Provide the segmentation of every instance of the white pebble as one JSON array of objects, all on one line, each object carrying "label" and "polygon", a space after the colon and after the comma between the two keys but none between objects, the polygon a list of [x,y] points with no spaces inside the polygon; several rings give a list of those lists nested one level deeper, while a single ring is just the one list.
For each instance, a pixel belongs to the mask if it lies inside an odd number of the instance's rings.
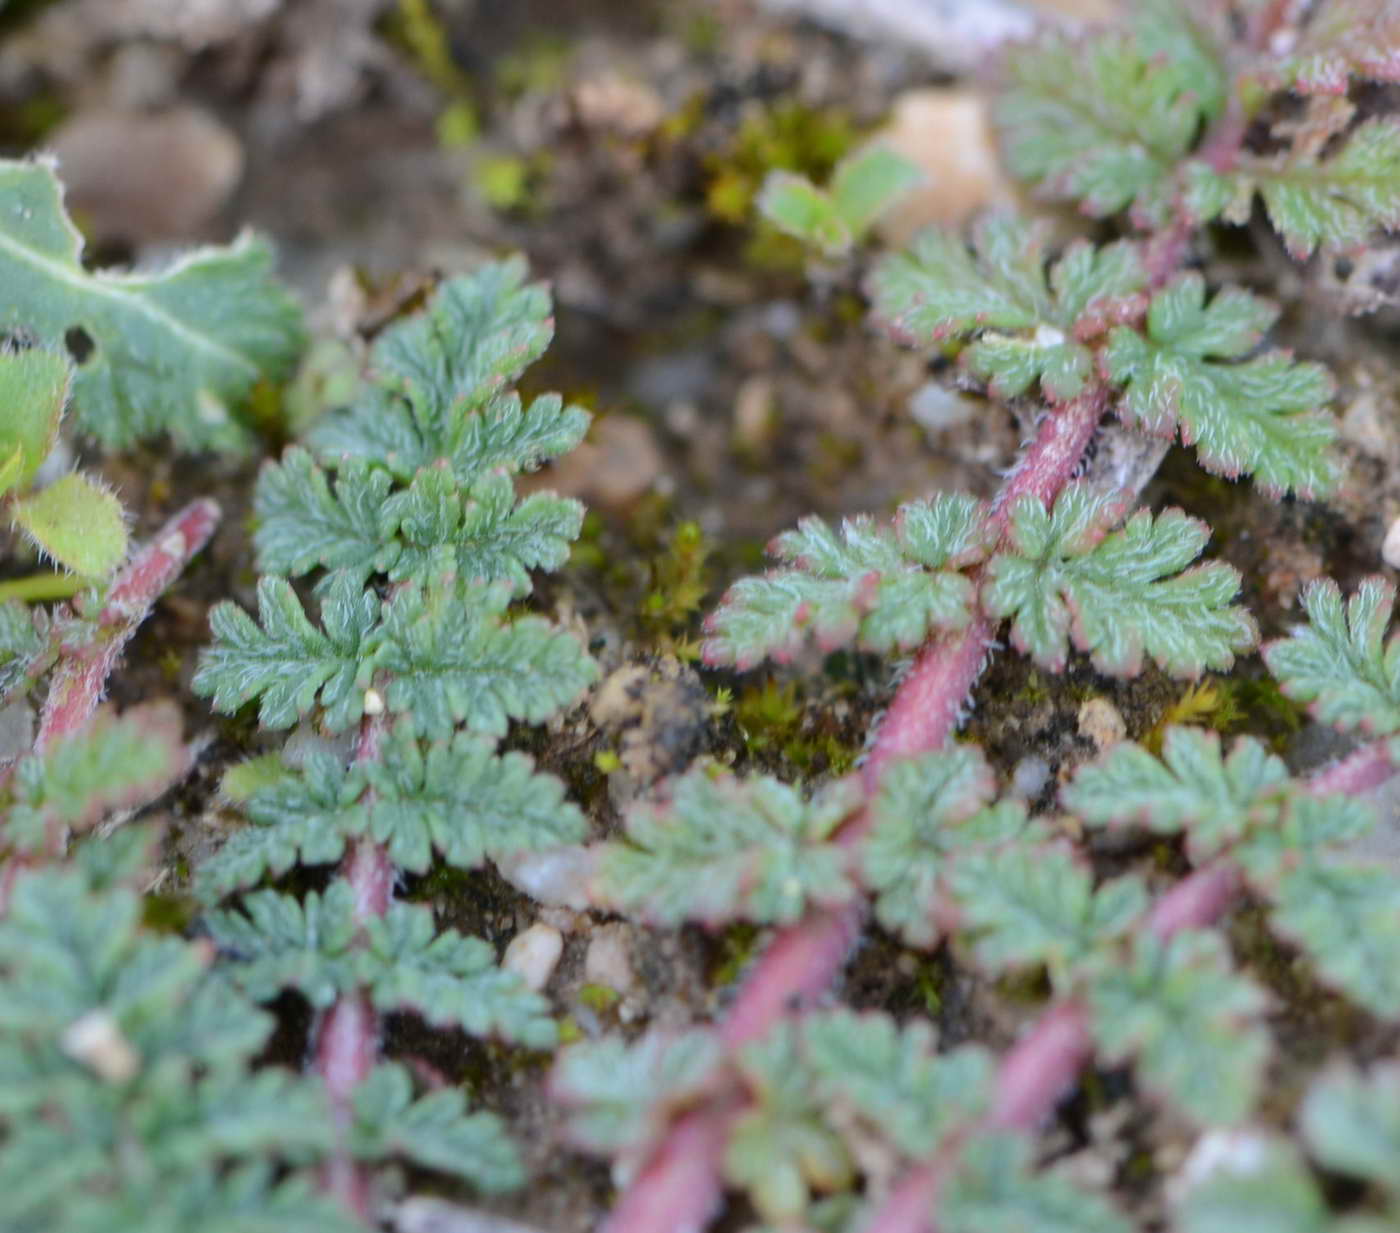
[{"label": "white pebble", "polygon": [[1400,518],[1396,518],[1390,525],[1384,539],[1381,551],[1381,555],[1385,564],[1393,568],[1400,569]]},{"label": "white pebble", "polygon": [[1051,775],[1051,768],[1048,762],[1042,757],[1032,755],[1023,758],[1017,763],[1013,771],[1010,792],[1012,797],[1025,801],[1037,799]]},{"label": "white pebble", "polygon": [[1090,740],[1101,753],[1122,741],[1126,735],[1126,723],[1118,709],[1105,697],[1093,697],[1082,704],[1077,715],[1079,733]]},{"label": "white pebble", "polygon": [[585,958],[585,978],[590,983],[605,986],[624,996],[632,989],[635,981],[630,955],[629,937],[630,929],[627,925],[603,925],[595,931],[589,943]]},{"label": "white pebble", "polygon": [[563,936],[556,928],[540,923],[536,923],[517,935],[507,947],[502,963],[504,969],[517,973],[532,990],[539,991],[547,984],[562,954]]},{"label": "white pebble", "polygon": [[124,1036],[114,1017],[105,1008],[97,1008],[83,1015],[67,1027],[60,1039],[60,1047],[68,1056],[85,1065],[107,1083],[124,1083],[134,1077],[140,1067],[141,1059],[135,1048]]}]

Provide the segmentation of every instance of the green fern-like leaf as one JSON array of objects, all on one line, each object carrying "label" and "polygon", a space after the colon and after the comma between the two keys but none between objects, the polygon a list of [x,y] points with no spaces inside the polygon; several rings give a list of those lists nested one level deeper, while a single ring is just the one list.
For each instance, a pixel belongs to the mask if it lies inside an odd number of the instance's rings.
[{"label": "green fern-like leaf", "polygon": [[1180,435],[1184,443],[1194,445],[1203,467],[1231,477],[1250,472],[1260,486],[1273,493],[1325,494],[1335,486],[1339,470],[1331,450],[1337,433],[1332,417],[1322,409],[1333,393],[1332,382],[1321,365],[1297,362],[1280,350],[1241,361],[1275,319],[1277,310],[1242,290],[1225,290],[1206,305],[1204,279],[1195,272],[1180,275],[1152,299],[1145,335],[1122,326],[1113,330],[1103,359],[1108,376],[1126,386],[1118,411],[1126,423],[1157,435]]},{"label": "green fern-like leaf", "polygon": [[1394,587],[1380,578],[1364,579],[1353,596],[1344,603],[1339,587],[1329,579],[1312,583],[1304,590],[1303,601],[1309,624],[1296,627],[1291,636],[1266,646],[1263,657],[1286,695],[1308,705],[1319,720],[1347,730],[1355,729],[1381,737],[1400,730],[1400,638],[1385,639],[1394,605]]},{"label": "green fern-like leaf", "polygon": [[433,739],[446,739],[458,725],[471,732],[501,737],[510,718],[539,724],[573,703],[597,675],[597,666],[574,636],[535,616],[503,619],[512,594],[506,584],[479,587],[452,575],[432,579],[427,585],[407,584],[390,600],[377,639],[372,665],[389,676],[386,703],[393,713],[411,715],[419,731]]},{"label": "green fern-like leaf", "polygon": [[1087,983],[1094,1034],[1105,1061],[1119,1062],[1135,1056],[1139,1079],[1193,1119],[1206,1124],[1229,1124],[1239,1121],[1252,1110],[1270,1048],[1269,1037],[1257,1023],[1268,1002],[1260,988],[1232,971],[1226,946],[1217,934],[1187,930],[1164,944],[1143,931],[1134,936],[1128,962],[1101,960]]},{"label": "green fern-like leaf", "polygon": [[1265,63],[1260,70],[1266,81],[1277,88],[1291,88],[1303,94],[1345,94],[1351,76],[1381,81],[1400,81],[1400,11],[1388,0],[1322,0],[1311,12],[1308,22],[1283,57]]},{"label": "green fern-like leaf", "polygon": [[284,579],[265,575],[258,583],[259,618],[256,622],[232,602],[219,603],[209,614],[214,643],[203,653],[191,687],[199,695],[211,698],[215,709],[230,713],[248,701],[259,699],[259,723],[273,729],[290,727],[320,700],[327,726],[338,731],[359,720],[363,712],[363,691],[368,682],[367,639],[379,615],[380,601],[370,592],[361,592],[349,575],[339,576],[320,609],[325,632],[312,625],[293,589]]},{"label": "green fern-like leaf", "polygon": [[995,785],[989,768],[976,746],[961,746],[892,763],[881,778],[878,794],[871,805],[872,826],[861,846],[861,874],[864,884],[876,894],[876,913],[883,927],[900,934],[911,946],[932,947],[955,915],[948,901],[949,870],[960,856],[1019,840],[1032,841],[1042,833],[1027,822],[1024,808],[1010,801],[989,807]]},{"label": "green fern-like leaf", "polygon": [[1193,17],[1187,5],[1155,0],[1133,6],[1136,30],[1109,30],[1078,40],[1054,33],[1010,50],[1006,58],[1007,85],[999,97],[994,114],[1010,169],[1052,199],[1077,201],[1085,212],[1100,218],[1130,206],[1139,225],[1160,225],[1168,215],[1173,199],[1173,172],[1194,144],[1203,125],[1219,114],[1225,98],[1225,62],[1211,31]]},{"label": "green fern-like leaf", "polygon": [[931,1032],[926,1024],[914,1023],[901,1030],[885,1015],[852,1013],[844,1010],[810,1016],[803,1025],[804,1056],[818,1090],[830,1104],[855,1111],[871,1134],[887,1139],[912,1160],[928,1159],[952,1129],[968,1125],[985,1110],[991,1093],[992,1062],[985,1050],[972,1045],[941,1055],[933,1053]]},{"label": "green fern-like leaf", "polygon": [[723,1060],[723,1049],[715,1033],[700,1028],[675,1035],[653,1030],[630,1044],[614,1036],[571,1046],[560,1052],[551,1077],[550,1092],[567,1111],[564,1132],[570,1142],[583,1149],[616,1157],[633,1157],[645,1151],[667,1128],[669,1117],[699,1097],[710,1087]]},{"label": "green fern-like leaf", "polygon": [[1031,496],[1022,497],[1011,507],[1010,550],[992,557],[981,597],[991,615],[1013,618],[1012,640],[1039,663],[1058,672],[1064,668],[1069,642],[1090,653],[1099,671],[1130,676],[1141,670],[1144,654],[1175,675],[1196,677],[1206,668],[1226,668],[1255,641],[1254,625],[1243,609],[1230,603],[1239,587],[1239,575],[1229,566],[1215,561],[1188,568],[1209,537],[1206,526],[1173,509],[1153,518],[1146,510],[1135,514],[1121,530],[1104,535],[1116,511],[1111,501],[1081,484],[1072,484],[1059,496],[1052,512]]},{"label": "green fern-like leaf", "polygon": [[1021,1137],[1002,1133],[984,1132],[977,1134],[964,1149],[957,1168],[939,1196],[936,1214],[939,1228],[949,1233],[983,1233],[996,1229],[1034,1230],[1038,1233],[1126,1233],[1131,1227],[1102,1198],[1088,1193],[1052,1171],[1033,1169],[1029,1144]]},{"label": "green fern-like leaf", "polygon": [[12,600],[0,604],[0,706],[9,701],[12,696],[29,687],[42,670],[41,657],[48,641],[41,618],[21,602]]},{"label": "green fern-like leaf", "polygon": [[64,210],[61,189],[51,161],[0,161],[0,277],[10,292],[0,313],[0,332],[19,332],[60,349],[69,330],[81,330],[92,343],[92,352],[76,370],[71,411],[79,427],[109,446],[120,446],[167,431],[183,449],[215,448],[246,444],[248,434],[233,415],[259,379],[281,380],[302,347],[301,312],[270,275],[271,255],[265,244],[246,235],[229,247],[197,250],[157,273],[89,273],[82,268],[82,238]]},{"label": "green fern-like leaf", "polygon": [[825,651],[853,642],[864,649],[886,651],[917,646],[935,629],[962,629],[970,618],[973,587],[958,569],[981,558],[987,537],[982,508],[968,497],[946,495],[902,506],[892,527],[861,517],[846,521],[838,533],[814,516],[775,539],[769,550],[787,566],[735,583],[707,624],[703,655],[707,663],[750,667],[766,656],[784,663],[811,638]]},{"label": "green fern-like leaf", "polygon": [[1045,274],[1047,231],[1011,216],[986,218],[974,229],[972,251],[953,233],[932,228],[920,234],[909,252],[888,257],[877,267],[871,283],[876,311],[899,337],[926,347],[944,338],[979,336],[963,354],[963,361],[1001,397],[1020,395],[1037,380],[1052,401],[1077,397],[1094,371],[1093,353],[1085,341],[1114,321],[1132,318],[1144,307],[1146,276],[1136,247],[1123,241],[1099,250],[1082,241],[1073,243]]},{"label": "green fern-like leaf", "polygon": [[1082,768],[1063,794],[1064,804],[1090,825],[1142,823],[1157,833],[1187,832],[1193,861],[1200,863],[1246,835],[1252,828],[1273,823],[1281,812],[1289,785],[1287,768],[1253,738],[1240,738],[1227,758],[1223,756],[1218,734],[1175,726],[1165,733],[1160,761],[1137,744],[1117,744],[1099,763]]},{"label": "green fern-like leaf", "polygon": [[790,923],[812,905],[832,905],[848,901],[854,893],[840,850],[829,841],[831,833],[859,803],[852,784],[839,783],[808,803],[796,789],[768,777],[741,779],[702,766],[672,783],[666,801],[636,805],[626,817],[626,840],[603,844],[596,858],[594,892],[602,902],[660,925],[674,926],[688,920],[714,925],[738,918],[764,923]]},{"label": "green fern-like leaf", "polygon": [[230,969],[230,978],[258,1001],[269,1000],[285,987],[299,990],[314,1006],[327,1007],[338,997],[364,987],[380,1011],[412,1010],[433,1024],[459,1026],[475,1035],[495,1035],[536,1048],[550,1047],[558,1037],[545,1000],[525,986],[518,976],[497,968],[493,949],[483,941],[448,930],[438,933],[428,907],[394,903],[385,915],[360,923],[355,918],[353,890],[340,878],[321,895],[311,891],[302,901],[267,890],[244,897],[241,911],[214,912],[205,919],[213,938],[241,961]]},{"label": "green fern-like leaf", "polygon": [[399,1156],[419,1165],[461,1178],[488,1194],[518,1188],[526,1178],[518,1150],[507,1136],[499,1117],[483,1112],[468,1114],[462,1091],[445,1087],[415,1100],[409,1071],[396,1064],[381,1064],[353,1092],[353,1121],[349,1134],[351,1152],[358,1157],[374,1162]]},{"label": "green fern-like leaf", "polygon": [[948,878],[959,912],[960,929],[970,937],[978,964],[990,970],[1040,963],[1047,964],[1056,986],[1063,986],[1101,944],[1123,934],[1147,907],[1146,889],[1136,877],[1121,877],[1094,889],[1091,875],[1063,846],[1016,846],[968,856],[954,864]]}]

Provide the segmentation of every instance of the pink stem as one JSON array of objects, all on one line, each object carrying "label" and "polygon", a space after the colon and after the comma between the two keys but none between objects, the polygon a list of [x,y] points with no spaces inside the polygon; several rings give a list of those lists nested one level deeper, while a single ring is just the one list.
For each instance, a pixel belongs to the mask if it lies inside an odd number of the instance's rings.
[{"label": "pink stem", "polygon": [[[359,992],[339,997],[320,1025],[316,1044],[315,1067],[324,1080],[335,1125],[343,1137],[352,1122],[354,1090],[369,1077],[377,1057],[377,1014],[365,993]],[[364,838],[352,844],[342,864],[342,872],[352,888],[355,920],[361,924],[386,914],[392,904],[396,869],[385,847]],[[372,1217],[373,1191],[370,1175],[342,1146],[335,1151],[323,1170],[324,1187],[352,1213],[368,1222]],[[367,717],[361,722],[354,753],[355,762],[368,762],[378,759],[385,727],[382,717]]]},{"label": "pink stem", "polygon": [[1041,1123],[1072,1084],[1082,1066],[1091,1057],[1092,1045],[1086,1008],[1074,1001],[1067,1001],[1052,1007],[1004,1058],[998,1073],[995,1096],[988,1123],[996,1129],[1030,1131]]},{"label": "pink stem", "polygon": [[1397,772],[1389,755],[1388,742],[1382,741],[1365,747],[1330,765],[1310,778],[1308,787],[1316,795],[1359,795],[1374,789],[1387,781]]},{"label": "pink stem", "polygon": [[159,598],[211,536],[222,514],[215,501],[197,500],[178,513],[116,576],[94,625],[77,626],[90,634],[85,642],[63,646],[49,688],[34,749],[40,753],[51,740],[78,731],[89,721],[101,699],[108,678],[121,651]]},{"label": "pink stem", "polygon": [[1241,880],[1237,867],[1229,860],[1218,860],[1193,873],[1174,886],[1156,902],[1147,919],[1147,927],[1163,942],[1182,930],[1208,927],[1223,915],[1240,888]]},{"label": "pink stem", "polygon": [[1011,472],[993,504],[993,517],[999,529],[1003,530],[1012,504],[1020,497],[1030,495],[1047,505],[1051,504],[1076,471],[1108,404],[1108,389],[1095,381],[1078,397],[1047,413],[1040,422],[1035,439]]},{"label": "pink stem", "polygon": [[630,1233],[635,1230],[654,1230],[669,1233],[699,1233],[718,1209],[722,1197],[719,1176],[729,1127],[739,1107],[734,1099],[726,1099],[685,1114],[671,1128],[664,1142],[633,1181],[604,1224],[600,1233]]}]

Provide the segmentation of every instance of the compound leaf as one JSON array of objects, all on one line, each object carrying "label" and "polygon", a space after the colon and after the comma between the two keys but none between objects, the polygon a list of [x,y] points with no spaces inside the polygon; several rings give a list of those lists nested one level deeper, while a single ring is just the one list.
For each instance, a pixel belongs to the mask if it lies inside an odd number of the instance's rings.
[{"label": "compound leaf", "polygon": [[1122,326],[1113,329],[1102,358],[1106,375],[1126,386],[1117,408],[1124,423],[1159,436],[1180,435],[1184,444],[1194,445],[1203,467],[1232,478],[1249,472],[1266,491],[1310,496],[1328,493],[1336,485],[1338,470],[1332,449],[1337,427],[1324,408],[1334,392],[1331,380],[1321,365],[1295,362],[1286,352],[1276,351],[1241,361],[1277,316],[1277,310],[1243,290],[1231,289],[1218,293],[1207,307],[1204,280],[1198,272],[1181,274],[1153,297],[1144,333]]},{"label": "compound leaf", "polygon": [[1144,931],[1134,936],[1128,962],[1106,959],[1097,964],[1087,984],[1095,1038],[1106,1060],[1114,1064],[1135,1056],[1140,1079],[1193,1119],[1204,1124],[1231,1124],[1243,1119],[1252,1109],[1270,1046],[1268,1035],[1257,1022],[1268,1002],[1260,988],[1232,971],[1225,942],[1215,933],[1186,930],[1164,943]]},{"label": "compound leaf", "polygon": [[864,516],[845,521],[839,533],[814,516],[801,521],[797,529],[776,537],[768,550],[786,566],[735,583],[707,623],[702,655],[707,663],[750,667],[766,656],[785,663],[811,638],[825,651],[852,642],[864,649],[883,651],[916,647],[934,630],[961,630],[969,620],[974,588],[958,568],[981,558],[987,539],[985,513],[977,502],[961,495],[945,495],[901,507],[891,527]]},{"label": "compound leaf", "polygon": [[359,720],[363,709],[366,641],[379,614],[380,603],[372,592],[362,592],[347,573],[338,577],[322,605],[323,633],[310,622],[289,582],[279,577],[263,576],[257,586],[259,617],[257,622],[231,602],[220,603],[209,613],[214,642],[202,655],[191,685],[196,694],[211,698],[216,710],[228,713],[254,698],[259,700],[259,722],[267,728],[287,728],[310,711],[319,699],[325,710],[325,721],[332,730],[340,730]]},{"label": "compound leaf", "polygon": [[1296,626],[1290,636],[1266,646],[1263,657],[1286,696],[1307,704],[1319,721],[1384,737],[1400,729],[1400,637],[1384,641],[1394,604],[1394,588],[1382,578],[1363,579],[1356,592],[1344,605],[1338,584],[1326,578],[1307,585],[1302,597],[1309,624]]},{"label": "compound leaf", "polygon": [[1272,822],[1278,815],[1288,786],[1288,773],[1284,763],[1253,738],[1239,738],[1227,759],[1223,757],[1219,735],[1187,727],[1171,727],[1164,736],[1161,761],[1136,744],[1119,743],[1100,762],[1081,768],[1062,796],[1065,805],[1091,826],[1141,822],[1157,833],[1187,832],[1193,861],[1202,862],[1243,837],[1255,824]]},{"label": "compound leaf", "polygon": [[962,1153],[957,1167],[940,1194],[937,1211],[938,1227],[948,1233],[986,1233],[990,1230],[1033,1230],[1037,1233],[1126,1233],[1131,1227],[1101,1198],[1084,1191],[1053,1171],[1032,1168],[1030,1144],[1022,1137],[1004,1133],[982,1132],[973,1137]]},{"label": "compound leaf", "polygon": [[1321,0],[1285,56],[1270,61],[1263,70],[1269,83],[1279,88],[1291,88],[1302,94],[1345,94],[1351,76],[1381,81],[1400,81],[1400,12],[1390,0]]},{"label": "compound leaf", "polygon": [[1194,677],[1207,668],[1229,668],[1236,653],[1252,646],[1256,631],[1246,611],[1229,602],[1238,591],[1239,575],[1229,566],[1216,561],[1185,568],[1198,556],[1209,534],[1205,525],[1174,509],[1157,516],[1141,510],[1120,530],[1104,536],[1103,531],[1117,511],[1111,500],[1076,482],[1062,491],[1052,512],[1031,495],[1017,499],[1010,512],[1010,549],[992,558],[981,595],[992,616],[1013,617],[1012,638],[1016,646],[1053,671],[1064,669],[1069,641],[1090,654],[1098,670],[1120,676],[1139,673],[1145,654],[1174,675]]},{"label": "compound leaf", "polygon": [[303,339],[299,308],[271,277],[271,254],[265,243],[246,234],[229,247],[198,249],[157,273],[86,272],[81,264],[82,238],[66,213],[52,161],[0,161],[0,198],[5,204],[0,232],[0,277],[10,292],[0,313],[0,330],[33,336],[57,349],[74,330],[84,335],[91,349],[76,370],[72,410],[79,428],[115,448],[166,431],[187,450],[244,444],[247,433],[231,416],[258,380],[280,381],[298,355]]},{"label": "compound leaf", "polygon": [[988,807],[994,792],[994,777],[976,746],[959,745],[949,749],[893,762],[881,777],[878,793],[871,805],[872,825],[861,846],[861,878],[876,895],[876,914],[882,925],[915,946],[932,947],[955,915],[946,898],[949,868],[962,854],[1039,836],[1027,822],[1024,808],[1011,801]]},{"label": "compound leaf", "polygon": [[625,819],[626,840],[606,843],[598,850],[593,893],[615,909],[638,914],[653,924],[672,926],[688,920],[715,926],[739,918],[761,923],[791,923],[811,906],[848,902],[854,893],[841,850],[829,841],[830,835],[859,803],[852,783],[840,781],[808,803],[797,789],[765,776],[743,779],[702,766],[672,783],[668,801],[635,805]]},{"label": "compound leaf", "polygon": [[418,1165],[462,1178],[480,1190],[491,1193],[515,1189],[526,1180],[523,1164],[500,1119],[488,1112],[467,1113],[465,1095],[458,1089],[444,1087],[415,1100],[408,1070],[397,1064],[381,1064],[353,1090],[353,1122],[349,1130],[350,1150],[356,1157],[375,1161],[402,1156]]}]

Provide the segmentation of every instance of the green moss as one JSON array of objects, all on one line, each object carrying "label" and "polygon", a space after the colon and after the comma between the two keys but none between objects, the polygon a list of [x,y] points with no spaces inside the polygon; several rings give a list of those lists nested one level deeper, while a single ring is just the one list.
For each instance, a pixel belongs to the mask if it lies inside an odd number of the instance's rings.
[{"label": "green moss", "polygon": [[768,763],[779,761],[781,770],[804,777],[816,773],[844,774],[852,768],[859,753],[859,745],[847,742],[835,727],[828,707],[824,705],[808,717],[808,707],[799,697],[796,682],[779,683],[770,677],[764,684],[744,689],[734,707],[735,719],[749,753]]},{"label": "green moss", "polygon": [[719,939],[719,957],[711,972],[710,981],[711,987],[724,988],[736,983],[755,954],[760,931],[756,926],[746,923],[737,923],[726,929]]},{"label": "green moss", "polygon": [[683,659],[692,660],[698,657],[699,645],[693,635],[695,620],[709,591],[709,576],[707,564],[711,548],[698,524],[694,522],[683,522],[676,527],[668,542],[649,564],[649,586],[642,599],[640,614],[643,629],[666,648]]},{"label": "green moss", "polygon": [[583,1005],[600,1014],[606,1013],[613,1009],[621,999],[621,995],[614,989],[607,985],[596,983],[586,983],[579,990],[578,999]]}]

